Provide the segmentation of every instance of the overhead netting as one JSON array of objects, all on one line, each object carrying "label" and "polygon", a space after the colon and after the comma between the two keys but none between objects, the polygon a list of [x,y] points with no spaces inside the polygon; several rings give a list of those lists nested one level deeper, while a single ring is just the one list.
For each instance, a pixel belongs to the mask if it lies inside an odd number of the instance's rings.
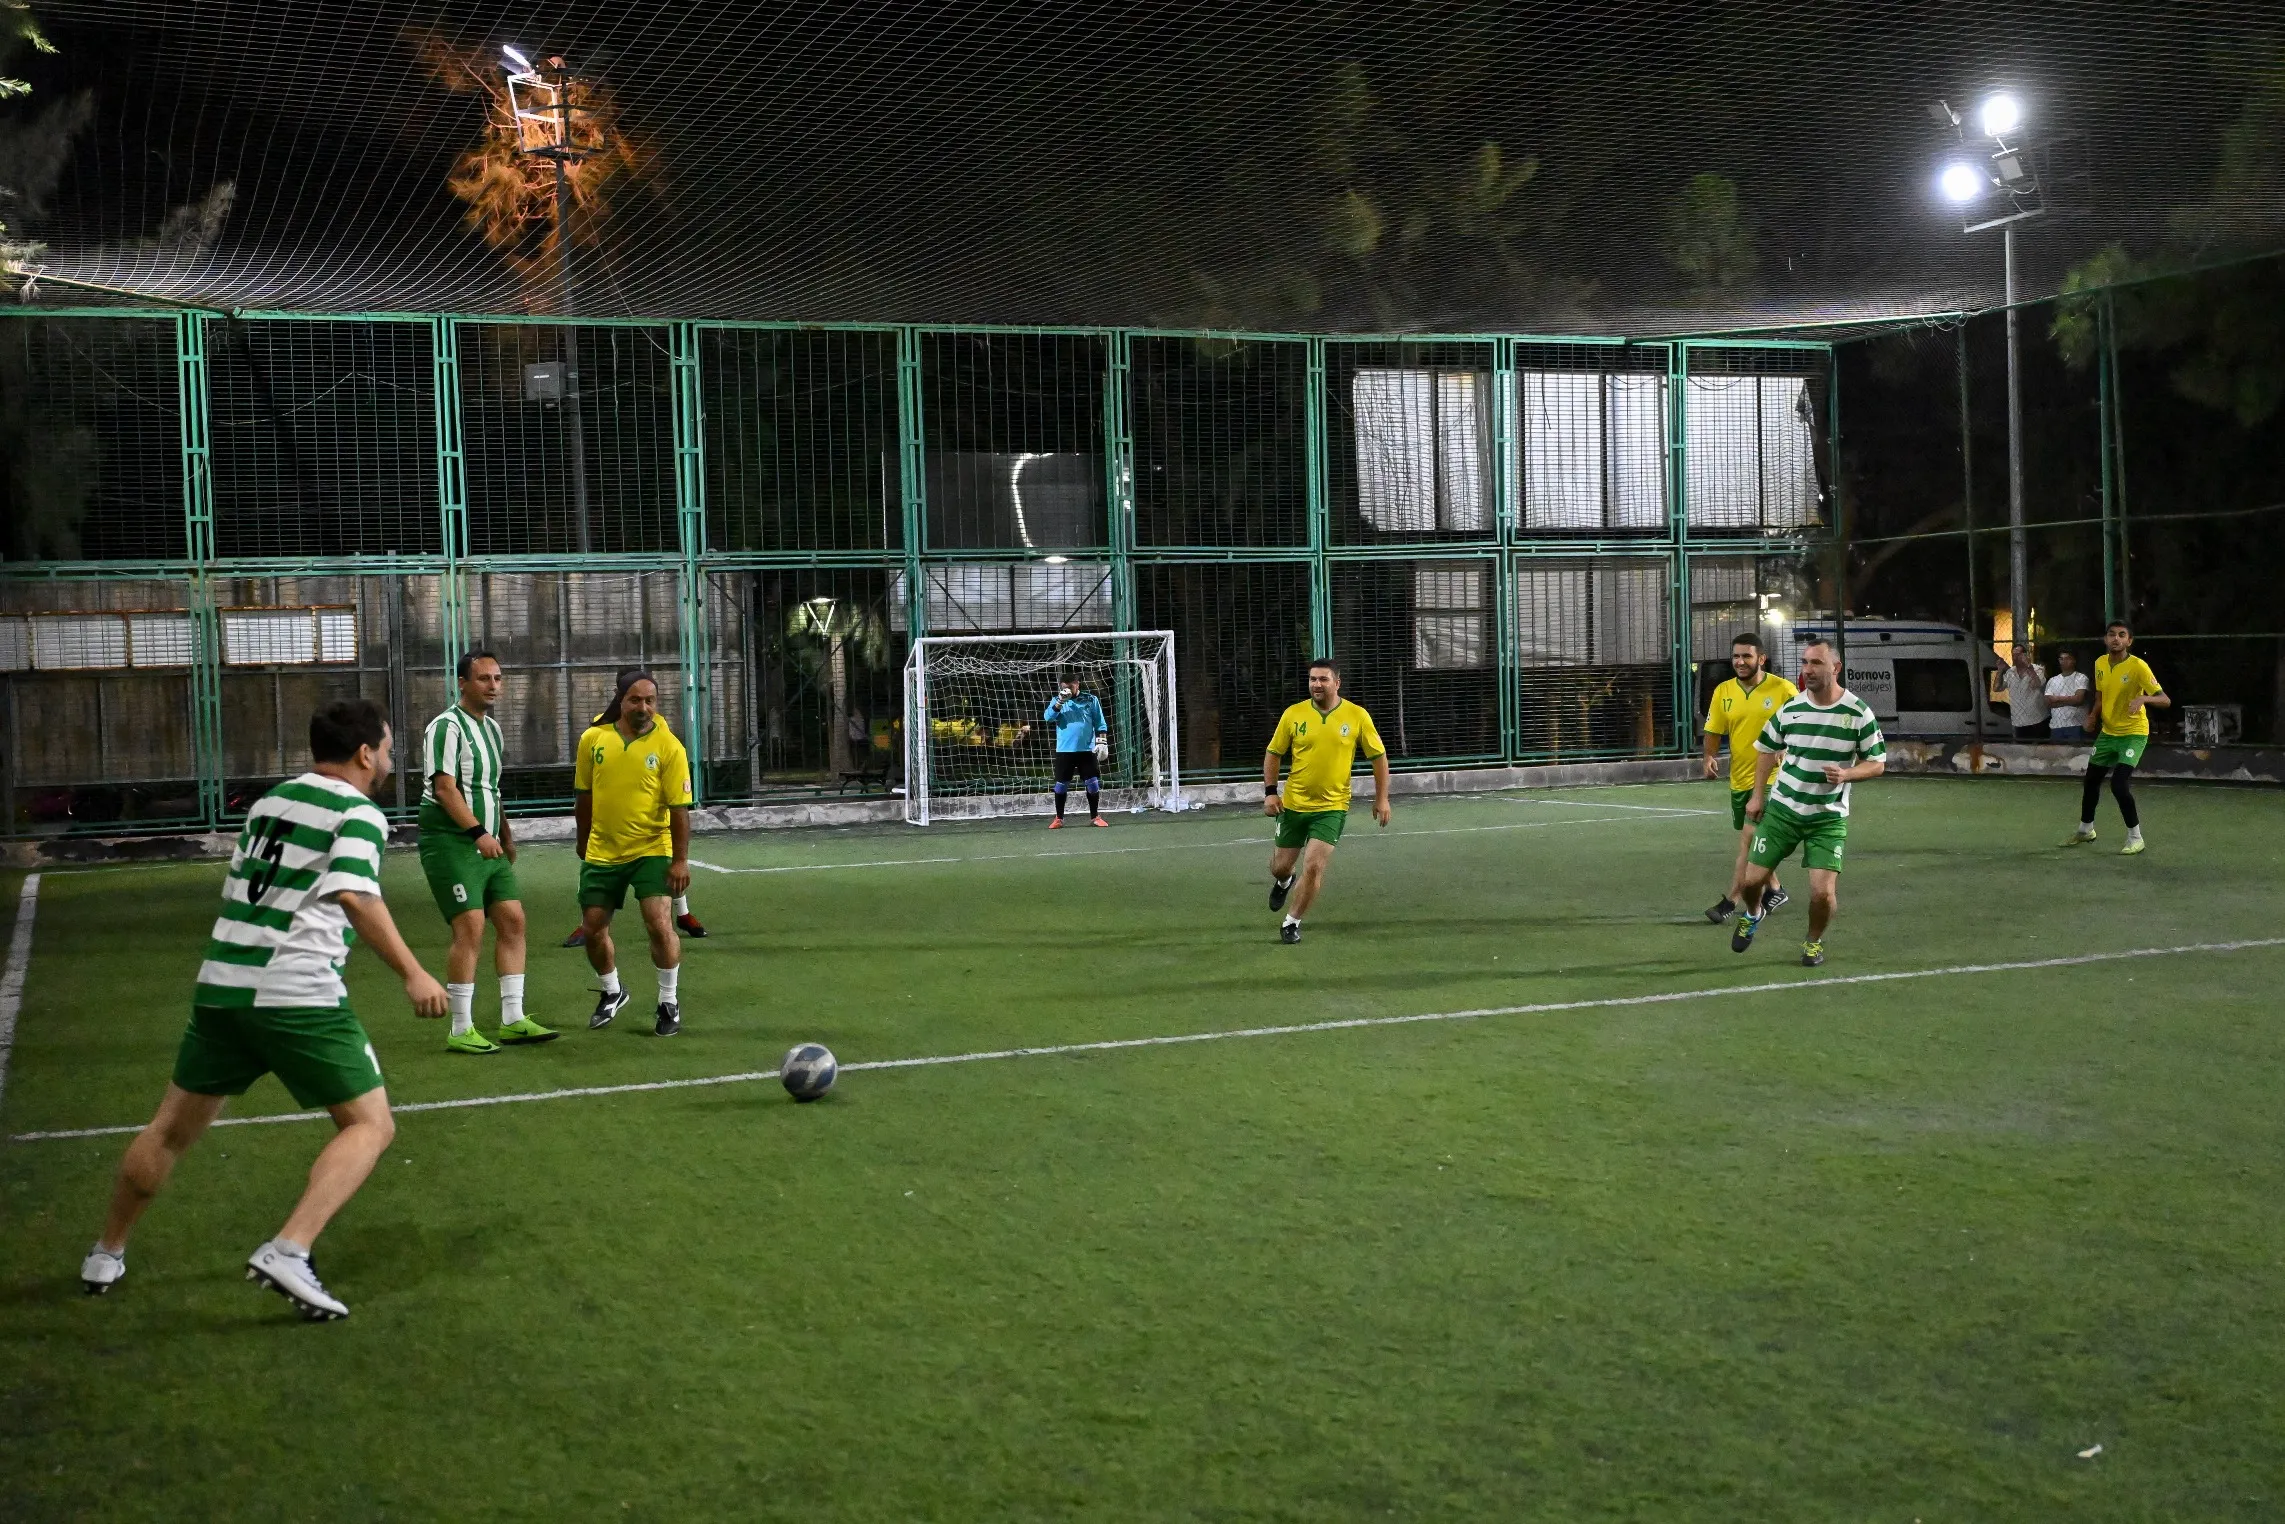
[{"label": "overhead netting", "polygon": [[[33,12],[58,49],[9,63],[34,89],[0,108],[16,176],[7,237],[41,244],[39,301],[102,299],[73,281],[230,308],[1189,326],[1275,331],[1642,333],[1983,307],[1998,298],[1999,258],[1930,192],[1946,136],[1926,108],[2005,85],[2020,94],[2053,168],[2056,214],[2021,239],[2025,294],[2053,293],[2068,269],[2110,243],[2189,258],[2285,244],[2275,173],[2285,79],[2271,0],[2010,3],[1946,8],[1455,3],[859,7],[572,0],[541,10],[497,0],[377,8],[352,0],[43,0]],[[553,160],[524,154],[559,99],[570,121],[569,221],[557,232]],[[509,46],[543,79],[510,101]]]}]

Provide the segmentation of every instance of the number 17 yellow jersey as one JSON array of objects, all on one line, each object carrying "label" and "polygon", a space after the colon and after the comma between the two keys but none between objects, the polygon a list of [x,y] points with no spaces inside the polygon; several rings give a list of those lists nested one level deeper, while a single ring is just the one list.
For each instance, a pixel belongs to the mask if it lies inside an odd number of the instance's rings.
[{"label": "number 17 yellow jersey", "polygon": [[1765,672],[1751,690],[1745,689],[1734,677],[1719,684],[1711,696],[1703,732],[1727,737],[1730,760],[1730,785],[1733,791],[1749,791],[1755,786],[1756,754],[1753,743],[1771,717],[1784,704],[1798,695],[1795,685],[1780,676]]}]

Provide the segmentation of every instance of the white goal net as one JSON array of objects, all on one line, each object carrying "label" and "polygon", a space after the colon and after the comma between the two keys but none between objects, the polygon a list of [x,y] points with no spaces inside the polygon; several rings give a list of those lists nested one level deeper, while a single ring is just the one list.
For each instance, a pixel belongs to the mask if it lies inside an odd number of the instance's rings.
[{"label": "white goal net", "polygon": [[1174,637],[1169,631],[1127,631],[1089,634],[924,637],[914,642],[905,670],[907,821],[925,825],[934,820],[1050,813],[1059,727],[1047,714],[1065,681],[1099,703],[1107,737],[1098,762],[1105,809],[1187,809],[1178,782]]}]

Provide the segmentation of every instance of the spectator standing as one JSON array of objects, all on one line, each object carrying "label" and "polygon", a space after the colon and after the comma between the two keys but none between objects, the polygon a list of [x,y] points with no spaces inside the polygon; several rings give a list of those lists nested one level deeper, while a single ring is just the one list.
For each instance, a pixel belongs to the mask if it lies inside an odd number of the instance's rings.
[{"label": "spectator standing", "polygon": [[2049,708],[2045,693],[2047,680],[2044,669],[2033,662],[2030,646],[2018,643],[2011,648],[2011,663],[2002,676],[2014,737],[2019,740],[2047,739]]},{"label": "spectator standing", "polygon": [[2068,649],[2057,652],[2057,672],[2046,684],[2045,695],[2049,708],[2049,740],[2076,744],[2086,740],[2087,707],[2092,688],[2090,677],[2076,668],[2074,655]]}]

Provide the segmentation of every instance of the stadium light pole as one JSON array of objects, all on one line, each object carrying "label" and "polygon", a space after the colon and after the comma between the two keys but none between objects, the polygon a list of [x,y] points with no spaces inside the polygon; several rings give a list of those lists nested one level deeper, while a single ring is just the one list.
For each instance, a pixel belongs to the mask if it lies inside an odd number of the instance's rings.
[{"label": "stadium light pole", "polygon": [[[519,153],[551,161],[553,172],[553,211],[558,285],[567,320],[575,309],[569,167],[591,155],[592,148],[581,148],[574,130],[573,78],[562,56],[548,57],[545,70],[535,67],[517,48],[503,47],[509,97]],[[592,548],[581,400],[579,343],[576,327],[566,320],[558,328],[559,360],[563,369],[562,398],[570,454],[576,549],[586,555]]]},{"label": "stadium light pole", "polygon": [[1936,176],[1939,196],[1961,210],[1966,234],[1997,228],[2002,231],[2006,348],[2009,485],[2009,576],[2012,642],[2029,642],[2028,575],[2019,358],[2019,317],[2016,307],[2016,224],[2046,212],[2044,195],[2034,165],[2034,150],[2024,131],[2025,112],[2017,96],[1998,90],[1985,97],[1975,112],[1974,129],[1944,101],[1931,102],[1929,113],[1955,130],[1962,151],[1947,160]]}]

